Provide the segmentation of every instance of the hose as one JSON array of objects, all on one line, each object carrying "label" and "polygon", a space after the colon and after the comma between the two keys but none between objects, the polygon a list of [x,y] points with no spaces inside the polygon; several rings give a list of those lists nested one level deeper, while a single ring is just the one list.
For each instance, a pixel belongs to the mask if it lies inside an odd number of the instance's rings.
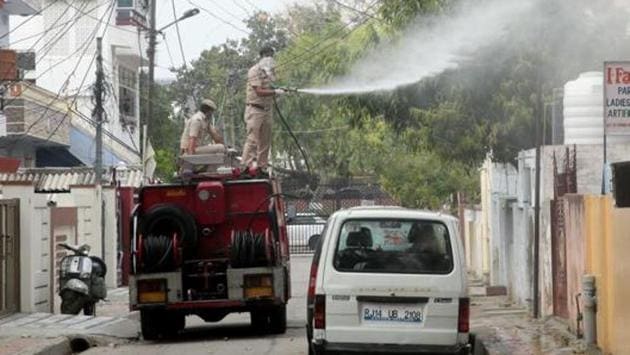
[{"label": "hose", "polygon": [[250,267],[267,266],[271,260],[267,260],[265,235],[261,233],[254,234],[250,231],[236,231],[231,246],[231,266],[234,268],[243,268]]},{"label": "hose", "polygon": [[273,101],[275,110],[280,118],[283,125],[287,131],[293,139],[301,154],[304,160],[309,175],[312,174],[311,168],[309,162],[307,155],[304,150],[299,141],[292,131],[285,118],[280,110],[275,96],[273,96]]},{"label": "hose", "polygon": [[[165,263],[170,256],[172,256],[173,247],[173,243],[171,239],[163,234],[158,236],[148,236],[144,241],[144,250],[143,271],[148,272],[158,272],[163,270],[167,270],[174,267],[172,264],[169,265]],[[161,257],[157,257],[160,255],[161,253]]]}]

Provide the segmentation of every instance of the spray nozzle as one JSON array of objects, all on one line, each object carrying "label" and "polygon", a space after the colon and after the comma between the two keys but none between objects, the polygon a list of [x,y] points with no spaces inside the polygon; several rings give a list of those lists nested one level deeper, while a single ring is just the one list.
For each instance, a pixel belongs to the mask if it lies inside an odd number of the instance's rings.
[{"label": "spray nozzle", "polygon": [[273,89],[279,89],[289,93],[296,93],[300,90],[298,88],[294,87],[285,86],[279,85],[275,85],[273,84],[269,86]]},{"label": "spray nozzle", "polygon": [[299,89],[294,87],[282,87],[281,89],[285,90],[286,92],[290,92],[295,93],[299,92]]}]

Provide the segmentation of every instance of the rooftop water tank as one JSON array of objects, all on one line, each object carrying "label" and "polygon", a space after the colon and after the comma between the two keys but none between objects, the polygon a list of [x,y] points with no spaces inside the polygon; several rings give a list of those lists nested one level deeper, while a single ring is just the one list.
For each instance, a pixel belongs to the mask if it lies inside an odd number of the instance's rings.
[{"label": "rooftop water tank", "polygon": [[[563,111],[564,121],[564,144],[603,144],[603,118],[604,112],[603,81],[603,72],[586,72],[579,75],[577,79],[566,83],[564,89]],[[630,143],[630,136],[610,136],[607,138],[608,144],[623,143]]]}]

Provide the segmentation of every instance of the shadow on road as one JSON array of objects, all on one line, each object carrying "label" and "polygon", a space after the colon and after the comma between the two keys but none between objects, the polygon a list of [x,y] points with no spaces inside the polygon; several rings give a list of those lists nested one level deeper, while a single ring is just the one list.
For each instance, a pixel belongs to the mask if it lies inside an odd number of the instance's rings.
[{"label": "shadow on road", "polygon": [[305,337],[305,330],[303,325],[294,322],[290,322],[287,328],[287,332],[283,334],[269,334],[262,330],[253,328],[249,323],[227,324],[219,322],[220,323],[210,323],[203,325],[198,325],[188,326],[174,338],[163,339],[156,341],[147,341],[144,343],[167,344],[175,344],[183,342],[206,341],[221,341],[240,340],[269,338],[268,339],[294,338]]}]

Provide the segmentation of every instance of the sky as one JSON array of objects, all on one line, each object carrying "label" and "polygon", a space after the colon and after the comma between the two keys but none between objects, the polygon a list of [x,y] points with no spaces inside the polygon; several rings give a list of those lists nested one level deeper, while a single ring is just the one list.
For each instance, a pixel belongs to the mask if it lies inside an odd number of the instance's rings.
[{"label": "sky", "polygon": [[[251,13],[258,10],[263,10],[273,13],[282,12],[290,3],[310,3],[312,0],[157,0],[157,28],[174,21],[172,5],[174,1],[178,18],[187,10],[197,7],[202,11],[197,15],[179,22],[184,55],[188,63],[197,58],[203,50],[224,42],[227,38],[237,39],[245,36],[246,25],[242,21]],[[173,65],[180,67],[183,63],[177,35],[176,27],[174,25],[164,30],[166,44],[163,38],[159,38],[159,44],[157,50],[155,76],[158,80],[174,79],[175,75],[167,69]],[[213,17],[201,8],[205,9],[224,20],[225,22]],[[167,53],[169,48],[171,56]]]}]

